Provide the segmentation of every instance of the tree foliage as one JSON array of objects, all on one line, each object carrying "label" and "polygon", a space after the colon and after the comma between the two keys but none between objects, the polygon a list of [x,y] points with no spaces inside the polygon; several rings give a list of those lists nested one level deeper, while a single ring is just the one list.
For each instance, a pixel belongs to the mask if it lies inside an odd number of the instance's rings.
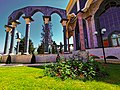
[{"label": "tree foliage", "polygon": [[38,54],[44,54],[44,43],[41,43],[41,44],[38,48],[37,50]]},{"label": "tree foliage", "polygon": [[57,45],[55,41],[54,41],[52,45],[52,54],[56,54],[57,52]]},{"label": "tree foliage", "polygon": [[[24,53],[25,42],[25,38],[22,38],[20,42],[19,49],[19,53],[20,51],[23,55]],[[35,50],[32,40],[29,39],[29,54],[32,54],[34,51]]]}]

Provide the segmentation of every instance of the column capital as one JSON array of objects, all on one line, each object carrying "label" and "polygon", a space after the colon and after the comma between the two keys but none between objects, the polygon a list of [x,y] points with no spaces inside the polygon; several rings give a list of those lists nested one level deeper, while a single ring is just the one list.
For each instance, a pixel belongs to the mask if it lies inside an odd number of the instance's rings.
[{"label": "column capital", "polygon": [[50,23],[48,22],[51,21],[51,16],[43,16],[44,23],[46,24]]},{"label": "column capital", "polygon": [[86,17],[85,20],[91,20],[92,16],[91,14],[90,16]]},{"label": "column capital", "polygon": [[16,28],[18,24],[22,24],[17,20],[13,20],[15,21],[11,21],[12,27]]},{"label": "column capital", "polygon": [[32,21],[35,21],[31,18],[33,17],[27,16],[23,16],[23,17],[26,22],[26,24],[30,24]]},{"label": "column capital", "polygon": [[19,38],[17,38],[17,42],[20,42],[22,40]]},{"label": "column capital", "polygon": [[8,32],[12,30],[12,27],[8,25],[3,26],[7,29],[4,31]]},{"label": "column capital", "polygon": [[81,12],[80,11],[77,15],[78,19],[82,19],[82,17],[83,13]]},{"label": "column capital", "polygon": [[66,26],[66,25],[68,21],[68,19],[61,19],[60,24],[61,22],[62,26]]}]

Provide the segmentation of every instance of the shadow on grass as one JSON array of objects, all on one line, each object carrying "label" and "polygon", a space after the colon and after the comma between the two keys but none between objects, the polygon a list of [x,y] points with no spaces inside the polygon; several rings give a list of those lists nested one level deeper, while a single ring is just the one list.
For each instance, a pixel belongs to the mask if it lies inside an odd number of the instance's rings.
[{"label": "shadow on grass", "polygon": [[[120,64],[112,64],[110,63],[106,64],[102,63],[102,64],[105,68],[105,69],[108,74],[107,76],[104,76],[101,78],[94,79],[99,82],[99,81],[102,82],[113,84],[118,85],[120,86]],[[34,68],[45,69],[45,65],[41,65],[43,66],[30,66]],[[42,78],[46,76],[40,76],[36,78]],[[47,65],[47,67],[48,69],[50,65]]]},{"label": "shadow on grass", "polygon": [[29,67],[42,69],[45,69],[45,65],[40,65],[42,66],[27,66]]},{"label": "shadow on grass", "polygon": [[111,63],[113,64],[109,63],[107,64],[103,64],[103,67],[104,65],[106,72],[109,74],[107,76],[100,78],[96,79],[96,81],[107,82],[105,83],[115,84],[120,86],[120,64],[115,64]]}]

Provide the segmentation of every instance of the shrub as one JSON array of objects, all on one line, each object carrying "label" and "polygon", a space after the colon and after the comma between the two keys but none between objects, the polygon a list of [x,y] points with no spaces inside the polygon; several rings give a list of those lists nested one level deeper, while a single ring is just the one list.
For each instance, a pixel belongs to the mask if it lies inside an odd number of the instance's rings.
[{"label": "shrub", "polygon": [[9,54],[6,61],[6,64],[10,64],[11,62],[11,56]]},{"label": "shrub", "polygon": [[78,58],[74,58],[74,56],[68,60],[63,58],[60,58],[60,60],[57,60],[56,64],[53,64],[53,63],[50,65],[46,67],[45,68],[45,75],[53,77],[58,77],[62,79],[63,80],[67,79],[68,78],[76,79],[87,80],[91,80],[95,78],[100,77],[104,75],[105,70],[103,69],[101,64],[97,62],[95,62],[93,57],[90,57],[88,61],[87,62],[83,62],[78,56]]},{"label": "shrub", "polygon": [[2,59],[2,56],[0,56],[0,63]]},{"label": "shrub", "polygon": [[34,54],[32,54],[31,63],[32,64],[36,63],[36,59]]}]

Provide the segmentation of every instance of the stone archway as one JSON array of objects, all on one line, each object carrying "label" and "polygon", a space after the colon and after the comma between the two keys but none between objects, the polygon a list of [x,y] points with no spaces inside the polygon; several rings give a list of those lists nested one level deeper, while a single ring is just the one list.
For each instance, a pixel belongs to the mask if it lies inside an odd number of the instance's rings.
[{"label": "stone archway", "polygon": [[[7,28],[11,28],[11,27],[8,26],[13,25],[11,26],[15,28],[12,28],[12,34],[11,41],[10,49],[9,53],[13,53],[14,36],[14,32],[17,25],[17,24],[21,24],[16,20],[20,20],[19,19],[23,14],[26,16],[22,17],[25,19],[26,23],[26,27],[25,42],[25,48],[24,53],[27,54],[28,54],[29,40],[29,36],[30,32],[29,34],[30,29],[30,25],[32,21],[34,21],[32,18],[32,17],[36,12],[40,12],[43,13],[44,16],[43,17],[44,22],[45,26],[46,31],[47,30],[49,29],[48,26],[50,20],[51,22],[51,15],[54,13],[58,13],[56,14],[60,15],[61,19],[62,27],[63,25],[64,40],[64,52],[67,52],[67,48],[66,33],[66,24],[68,20],[67,21],[66,10],[61,9],[47,6],[30,6],[23,8],[13,11],[12,13],[8,18],[8,24],[6,28],[7,30]],[[46,50],[48,50],[47,39],[46,41],[46,45],[45,52],[49,52]],[[7,37],[6,35],[6,41],[7,43],[4,44],[9,44],[8,43],[8,36],[6,33]],[[6,54],[6,48],[8,47],[5,47],[4,50],[4,54]],[[8,45],[4,45],[6,46]]]}]

